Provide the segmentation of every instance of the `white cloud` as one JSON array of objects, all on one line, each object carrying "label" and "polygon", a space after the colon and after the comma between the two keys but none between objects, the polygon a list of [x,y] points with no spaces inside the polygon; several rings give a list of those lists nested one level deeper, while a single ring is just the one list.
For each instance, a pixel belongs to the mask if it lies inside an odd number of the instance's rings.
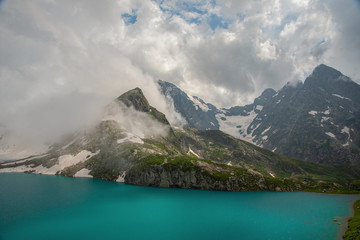
[{"label": "white cloud", "polygon": [[118,103],[113,102],[113,103],[108,105],[107,108],[108,115],[103,118],[103,121],[108,120],[112,120],[117,122],[122,130],[128,133],[131,133],[141,138],[154,138],[159,136],[163,137],[167,135],[170,129],[169,126],[163,124],[153,119],[149,114],[142,112],[136,111],[133,107],[127,108],[123,103]]},{"label": "white cloud", "polygon": [[266,42],[262,42],[258,43],[258,50],[257,55],[260,59],[265,60],[276,60],[277,58],[276,47],[268,40],[264,41]]},{"label": "white cloud", "polygon": [[310,0],[292,0],[292,2],[301,7],[308,7],[308,6],[310,2]]},{"label": "white cloud", "polygon": [[[72,130],[84,122],[91,123],[101,107],[122,93],[134,87],[141,87],[152,105],[169,115],[171,111],[158,91],[155,80],[160,79],[175,83],[186,91],[220,107],[248,103],[268,87],[281,88],[286,82],[304,78],[318,64],[325,63],[338,69],[355,80],[360,81],[358,70],[360,55],[358,50],[360,31],[357,25],[360,21],[359,9],[354,1],[338,1],[302,0],[246,1],[224,0],[215,2],[202,0],[180,1],[171,0],[159,1],[123,0],[87,1],[32,1],[8,0],[3,2],[0,11],[0,105],[1,110],[0,123],[16,129],[26,129],[32,132],[51,132],[53,128]],[[136,20],[133,24],[125,22],[121,16],[125,13],[135,14]],[[211,16],[216,16],[214,26],[210,26]],[[174,122],[179,116],[172,116]]]}]

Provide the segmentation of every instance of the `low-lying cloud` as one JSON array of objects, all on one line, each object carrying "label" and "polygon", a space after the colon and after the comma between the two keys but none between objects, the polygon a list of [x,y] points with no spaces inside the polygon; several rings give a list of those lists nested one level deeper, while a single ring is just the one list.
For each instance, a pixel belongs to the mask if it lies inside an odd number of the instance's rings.
[{"label": "low-lying cloud", "polygon": [[141,138],[152,138],[163,137],[167,136],[170,130],[170,126],[161,123],[155,119],[151,117],[148,113],[137,111],[132,107],[127,107],[123,104],[118,102],[113,102],[106,107],[107,112],[106,116],[101,121],[110,120],[116,121],[121,129],[126,132],[131,133]]}]

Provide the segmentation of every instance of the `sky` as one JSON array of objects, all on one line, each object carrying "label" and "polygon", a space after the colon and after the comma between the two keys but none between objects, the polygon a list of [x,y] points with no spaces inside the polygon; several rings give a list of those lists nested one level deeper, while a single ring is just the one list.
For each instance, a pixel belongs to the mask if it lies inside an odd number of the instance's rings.
[{"label": "sky", "polygon": [[142,88],[150,103],[175,121],[177,116],[172,116],[168,106],[159,92],[156,83],[158,79],[172,82],[185,91],[219,107],[227,107],[249,103],[265,89],[270,87],[278,90],[288,82],[303,81],[319,63],[323,63],[339,70],[359,84],[360,76],[358,69],[360,61],[360,0],[207,0],[101,0],[58,0],[34,0],[30,1],[12,0],[0,0],[0,127],[5,126],[22,134],[29,131],[29,136],[55,134],[94,122],[103,106],[127,90],[137,87]]}]

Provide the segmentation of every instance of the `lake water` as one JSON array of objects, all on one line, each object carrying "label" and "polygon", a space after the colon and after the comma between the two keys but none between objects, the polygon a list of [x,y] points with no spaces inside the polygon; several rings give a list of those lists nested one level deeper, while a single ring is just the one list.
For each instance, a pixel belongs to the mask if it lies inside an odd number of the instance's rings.
[{"label": "lake water", "polygon": [[0,240],[33,239],[163,239],[169,240],[176,239],[299,239],[336,239],[340,231],[340,226],[332,220],[336,217],[345,224],[345,216],[350,215],[349,203],[360,196],[345,196],[295,192],[291,193],[257,192],[222,192],[178,189],[165,189],[135,186],[92,179],[72,178],[57,176],[48,176],[25,174],[0,174]]}]

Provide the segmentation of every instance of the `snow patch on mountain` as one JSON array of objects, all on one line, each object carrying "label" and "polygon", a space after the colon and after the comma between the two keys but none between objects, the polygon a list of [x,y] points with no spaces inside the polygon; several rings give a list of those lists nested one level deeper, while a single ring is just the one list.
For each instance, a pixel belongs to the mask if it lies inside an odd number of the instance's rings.
[{"label": "snow patch on mountain", "polygon": [[64,168],[72,166],[81,162],[83,162],[98,154],[101,151],[99,150],[95,153],[85,150],[82,150],[82,151],[75,155],[64,155],[59,157],[58,160],[58,164],[53,166],[55,168],[60,169],[58,170],[63,170]]},{"label": "snow patch on mountain", "polygon": [[261,135],[265,135],[271,128],[271,126],[269,127],[262,132]]},{"label": "snow patch on mountain", "polygon": [[326,111],[323,112],[323,114],[328,115],[330,114],[330,107],[328,107]]},{"label": "snow patch on mountain", "polygon": [[344,147],[346,147],[350,145],[351,138],[350,131],[351,129],[350,128],[345,126],[341,131],[341,133],[346,134],[348,135],[347,142],[344,144],[341,145]]},{"label": "snow patch on mountain", "polygon": [[117,140],[117,143],[120,144],[127,142],[137,143],[140,144],[144,144],[144,141],[139,137],[131,133],[125,133],[126,135],[126,137]]},{"label": "snow patch on mountain", "polygon": [[325,117],[323,116],[321,120],[321,122],[324,122],[329,120],[331,118],[329,117]]},{"label": "snow patch on mountain", "polygon": [[126,172],[125,171],[121,173],[117,179],[116,182],[124,183],[125,181]]},{"label": "snow patch on mountain", "polygon": [[326,132],[324,133],[332,138],[336,139],[336,137],[333,133],[329,132]]},{"label": "snow patch on mountain", "polygon": [[[319,111],[321,112],[313,110],[312,110],[307,113],[313,116],[317,115],[318,114],[330,115],[331,111],[330,112],[330,107],[326,107],[328,108],[324,111]],[[322,117],[322,121],[327,121],[329,118],[330,117]]]},{"label": "snow patch on mountain", "polygon": [[275,177],[275,176],[272,172],[268,172],[270,176],[271,175],[274,179]]},{"label": "snow patch on mountain", "polygon": [[75,173],[74,177],[81,177],[88,178],[92,178],[94,177],[89,174],[91,170],[84,168]]},{"label": "snow patch on mountain", "polygon": [[36,171],[38,167],[37,168],[33,168],[27,165],[22,165],[22,166],[6,168],[0,169],[0,173],[20,173],[28,171],[34,171],[34,173],[39,173]]},{"label": "snow patch on mountain", "polygon": [[198,158],[200,158],[200,156],[196,153],[189,147],[189,153],[191,153],[197,157]]},{"label": "snow patch on mountain", "polygon": [[344,97],[340,95],[336,94],[332,94],[332,96],[333,96],[343,99],[350,101],[352,101],[350,98]]},{"label": "snow patch on mountain", "polygon": [[309,114],[314,116],[319,113],[318,112],[318,111],[313,110],[309,112]]},{"label": "snow patch on mountain", "polygon": [[226,116],[223,114],[217,114],[216,117],[218,121],[220,126],[220,130],[234,137],[253,143],[253,140],[251,135],[254,129],[248,134],[247,133],[248,128],[255,118],[256,118],[257,114],[254,110],[248,113],[250,114],[246,116]]},{"label": "snow patch on mountain", "polygon": [[21,172],[30,171],[37,174],[54,175],[59,171],[63,170],[68,167],[73,166],[81,162],[84,162],[88,160],[92,157],[96,155],[101,151],[99,150],[94,153],[91,152],[86,150],[82,150],[82,151],[75,155],[71,155],[69,154],[61,156],[57,159],[57,164],[56,164],[49,168],[45,167],[42,165],[35,167],[28,165],[24,165],[12,168],[8,168],[0,169],[0,173],[3,172]]},{"label": "snow patch on mountain", "polygon": [[350,128],[349,128],[345,126],[341,131],[341,133],[345,133],[349,135],[350,137]]},{"label": "snow patch on mountain", "polygon": [[195,106],[196,110],[200,109],[205,112],[208,112],[210,110],[208,106],[204,103],[201,101],[200,100],[198,97],[194,97],[188,94],[187,93],[188,99],[192,101],[194,106]]}]

